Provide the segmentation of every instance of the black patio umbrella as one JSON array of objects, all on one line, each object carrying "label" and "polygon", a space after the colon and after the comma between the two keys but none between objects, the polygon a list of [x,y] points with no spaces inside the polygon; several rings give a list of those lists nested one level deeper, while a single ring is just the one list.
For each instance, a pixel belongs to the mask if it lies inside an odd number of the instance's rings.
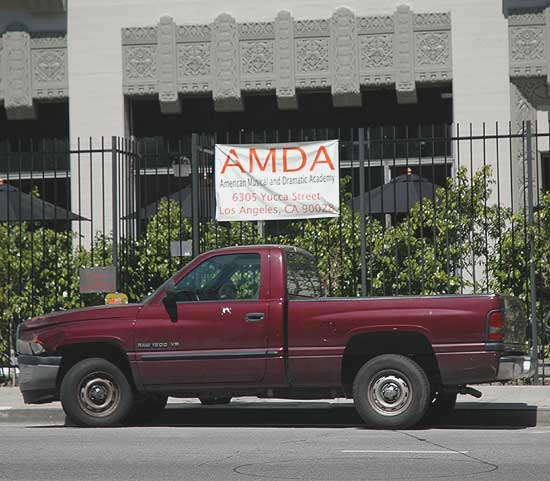
[{"label": "black patio umbrella", "polygon": [[[365,192],[365,212],[371,214],[389,214],[406,213],[416,204],[422,199],[433,200],[436,196],[436,191],[439,187],[428,180],[415,174],[408,173],[391,179],[388,183]],[[361,204],[361,195],[353,197],[352,202],[353,208],[355,212],[360,212]]]},{"label": "black patio umbrella", "polygon": [[72,212],[48,202],[33,195],[23,192],[16,188],[0,180],[0,222],[37,221],[61,221],[88,220]]},{"label": "black patio umbrella", "polygon": [[[187,218],[192,218],[192,191],[190,185],[163,197],[177,202],[180,208],[182,217]],[[140,219],[150,219],[157,214],[161,199],[150,203],[136,212],[127,215],[122,219],[133,219],[137,217]],[[204,217],[209,218],[213,218],[214,202],[213,191],[210,196],[210,202],[206,203],[203,198],[198,199],[202,203],[199,208],[200,214]]]}]

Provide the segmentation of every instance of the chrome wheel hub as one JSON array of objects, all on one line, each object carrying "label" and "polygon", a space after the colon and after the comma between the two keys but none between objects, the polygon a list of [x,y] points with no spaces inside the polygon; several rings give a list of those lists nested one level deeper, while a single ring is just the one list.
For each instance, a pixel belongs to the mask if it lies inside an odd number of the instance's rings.
[{"label": "chrome wheel hub", "polygon": [[371,406],[380,414],[387,416],[395,416],[404,412],[410,404],[411,400],[411,391],[410,384],[407,378],[400,374],[393,374],[391,375],[385,375],[375,378],[370,382],[368,390],[368,395]]}]

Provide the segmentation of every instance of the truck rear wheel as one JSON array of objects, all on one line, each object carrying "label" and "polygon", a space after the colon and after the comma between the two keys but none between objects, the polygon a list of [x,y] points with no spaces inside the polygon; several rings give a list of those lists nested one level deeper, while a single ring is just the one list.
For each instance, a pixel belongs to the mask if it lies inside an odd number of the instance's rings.
[{"label": "truck rear wheel", "polygon": [[63,408],[67,416],[76,424],[80,426],[97,427],[105,427],[120,424],[126,419],[133,405],[133,394],[132,389],[126,377],[119,368],[107,360],[100,358],[89,358],[81,361],[72,366],[63,379],[60,390],[60,397]]},{"label": "truck rear wheel", "polygon": [[356,375],[353,385],[353,395],[356,409],[365,423],[373,427],[387,429],[403,429],[413,426],[422,418],[428,407],[430,400],[430,385],[425,372],[418,364],[409,358],[401,355],[389,354],[378,356],[365,363]]}]

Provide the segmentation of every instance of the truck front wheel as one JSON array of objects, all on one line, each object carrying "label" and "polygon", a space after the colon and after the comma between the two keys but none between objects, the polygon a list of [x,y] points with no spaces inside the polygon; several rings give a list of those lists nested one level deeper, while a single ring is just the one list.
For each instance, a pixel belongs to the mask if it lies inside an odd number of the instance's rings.
[{"label": "truck front wheel", "polygon": [[430,400],[430,385],[425,372],[418,364],[409,358],[401,355],[389,354],[378,356],[366,362],[356,375],[353,386],[353,395],[356,409],[365,423],[372,427],[388,429],[405,429],[414,425],[422,418],[428,407]]},{"label": "truck front wheel", "polygon": [[67,416],[76,424],[80,426],[97,427],[106,427],[123,423],[130,412],[133,404],[133,394],[132,389],[126,377],[120,369],[112,363],[102,358],[89,358],[81,361],[72,366],[63,379],[60,390],[60,397],[63,408]]}]

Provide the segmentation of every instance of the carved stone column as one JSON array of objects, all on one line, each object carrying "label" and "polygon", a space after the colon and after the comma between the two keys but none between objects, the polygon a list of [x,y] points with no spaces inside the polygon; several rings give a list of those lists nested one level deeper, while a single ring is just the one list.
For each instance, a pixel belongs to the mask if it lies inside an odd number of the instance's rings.
[{"label": "carved stone column", "polygon": [[399,5],[394,15],[395,31],[394,51],[395,63],[395,80],[398,102],[403,104],[416,103],[417,99],[415,81],[415,62],[413,19],[413,15],[409,7],[405,5]]},{"label": "carved stone column", "polygon": [[32,95],[31,70],[31,54],[30,37],[27,32],[6,32],[3,36],[2,69],[4,73],[4,77],[2,82],[4,94],[4,103],[6,110],[8,119],[32,119],[36,117]]},{"label": "carved stone column", "polygon": [[214,21],[213,25],[211,50],[213,73],[213,93],[214,107],[216,111],[234,111],[243,109],[243,105],[240,87],[241,86],[240,73],[240,61],[238,35],[237,25],[235,20],[230,14],[222,13]]},{"label": "carved stone column", "polygon": [[294,21],[289,11],[280,11],[275,20],[275,71],[277,75],[276,80],[276,93],[278,105],[281,110],[294,110],[298,108],[298,105],[295,86],[295,73],[294,62],[295,58],[294,49]]},{"label": "carved stone column", "polygon": [[360,90],[359,69],[358,52],[356,28],[356,18],[353,12],[347,8],[341,7],[336,10],[331,18],[330,57],[331,68],[333,73],[333,77],[331,85],[331,91],[333,98],[333,102],[336,107],[362,106],[362,99]]},{"label": "carved stone column", "polygon": [[[536,103],[541,100],[540,94],[546,95],[546,86],[544,80],[542,79],[526,79],[518,80],[510,83],[511,103],[512,134],[517,134],[524,135],[526,128],[526,122],[531,120],[533,132],[534,131],[537,114]],[[512,140],[512,155],[511,170],[510,174],[512,183],[512,195],[511,204],[515,211],[519,210],[526,205],[528,184],[526,156],[527,149],[527,145],[523,138],[517,138]],[[536,142],[532,141],[533,163],[533,172],[537,172],[538,153],[536,147]],[[533,192],[537,192],[537,180],[536,173],[533,177]]]},{"label": "carved stone column", "polygon": [[160,106],[162,113],[174,114],[181,113],[181,105],[179,99],[177,83],[176,35],[176,26],[171,16],[165,16],[161,18],[157,28],[157,59],[158,87]]}]

